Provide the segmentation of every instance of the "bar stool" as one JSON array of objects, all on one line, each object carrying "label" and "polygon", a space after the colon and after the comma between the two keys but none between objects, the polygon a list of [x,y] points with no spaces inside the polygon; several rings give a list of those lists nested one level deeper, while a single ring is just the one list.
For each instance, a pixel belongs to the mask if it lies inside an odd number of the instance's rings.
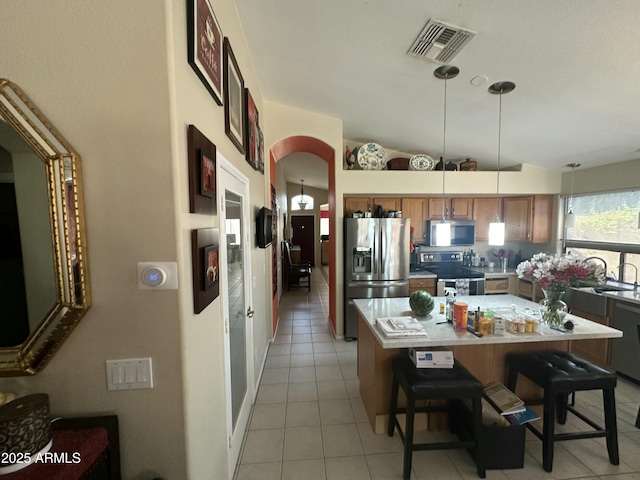
[{"label": "bar stool", "polygon": [[[508,375],[507,386],[511,391],[516,392],[516,384],[519,373],[544,389],[544,398],[526,402],[530,404],[543,404],[543,428],[542,433],[530,423],[525,424],[543,443],[543,469],[548,472],[552,472],[554,442],[567,440],[600,437],[605,437],[610,464],[619,465],[619,457],[616,418],[615,391],[617,379],[616,375],[598,366],[564,351],[548,351],[507,354]],[[605,428],[603,428],[568,404],[568,397],[575,391],[602,390],[604,408]],[[557,414],[558,422],[564,425],[568,410],[594,429],[593,431],[555,434],[555,415]]]},{"label": "bar stool", "polygon": [[[412,456],[414,451],[448,449],[473,449],[478,475],[485,479],[486,472],[482,441],[482,405],[483,385],[457,361],[452,369],[418,369],[408,357],[400,357],[392,361],[393,376],[390,411],[388,425],[388,435],[393,436],[396,426],[404,446],[403,479],[409,480],[411,473]],[[436,412],[449,411],[449,405],[428,406],[415,406],[416,400],[428,400],[430,399],[459,400],[471,400],[473,419],[473,439],[466,441],[448,442],[414,443],[414,424],[415,412]],[[397,407],[399,388],[401,386],[407,399],[407,408]],[[397,417],[399,413],[406,413],[405,431],[403,432]]]}]

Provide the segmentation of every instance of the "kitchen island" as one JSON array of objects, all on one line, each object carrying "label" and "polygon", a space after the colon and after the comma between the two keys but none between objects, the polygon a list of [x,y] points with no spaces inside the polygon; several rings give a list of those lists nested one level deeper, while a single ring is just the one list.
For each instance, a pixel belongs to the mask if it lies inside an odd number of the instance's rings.
[{"label": "kitchen island", "polygon": [[[566,318],[573,321],[575,327],[572,332],[563,332],[541,325],[537,333],[487,335],[480,338],[469,332],[456,333],[450,323],[440,323],[445,321],[444,315],[439,313],[439,304],[445,302],[445,297],[434,297],[435,307],[432,313],[424,317],[416,317],[410,309],[408,297],[396,298],[357,299],[353,301],[358,312],[358,373],[361,396],[372,428],[377,434],[385,431],[389,407],[391,378],[391,362],[394,357],[407,354],[407,348],[438,349],[452,350],[456,360],[460,362],[484,384],[494,380],[504,383],[506,376],[505,354],[514,351],[530,351],[550,349],[569,350],[571,340],[614,338],[623,336],[619,330],[569,314]],[[461,296],[456,299],[468,304],[470,312],[479,307],[484,311],[488,309],[513,309],[534,316],[538,313],[538,304],[512,295],[483,295],[479,296]],[[376,324],[376,318],[390,318],[404,316],[415,316],[424,327],[427,335],[388,339]],[[525,395],[538,393],[536,387],[523,381],[522,385]]]}]

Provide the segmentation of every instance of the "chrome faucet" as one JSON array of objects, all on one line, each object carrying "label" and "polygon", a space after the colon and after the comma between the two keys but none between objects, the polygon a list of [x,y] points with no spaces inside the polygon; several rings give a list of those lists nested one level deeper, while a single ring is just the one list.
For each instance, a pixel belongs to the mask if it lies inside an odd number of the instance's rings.
[{"label": "chrome faucet", "polygon": [[637,293],[638,287],[638,269],[636,265],[631,263],[623,263],[618,266],[619,271],[622,267],[626,266],[630,266],[634,268],[635,270],[635,278],[633,286],[633,291]]},{"label": "chrome faucet", "polygon": [[596,256],[592,256],[584,259],[583,262],[586,262],[590,260],[598,260],[603,263],[604,269],[604,280],[605,282],[610,278],[608,277],[607,276],[607,267],[608,269],[607,263],[603,258]]}]

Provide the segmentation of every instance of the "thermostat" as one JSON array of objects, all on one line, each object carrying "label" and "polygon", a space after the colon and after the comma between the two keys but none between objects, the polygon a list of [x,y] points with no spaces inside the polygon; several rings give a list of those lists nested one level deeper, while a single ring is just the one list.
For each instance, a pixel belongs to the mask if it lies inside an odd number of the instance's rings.
[{"label": "thermostat", "polygon": [[178,287],[177,266],[177,262],[137,262],[138,288],[141,290],[176,290]]}]

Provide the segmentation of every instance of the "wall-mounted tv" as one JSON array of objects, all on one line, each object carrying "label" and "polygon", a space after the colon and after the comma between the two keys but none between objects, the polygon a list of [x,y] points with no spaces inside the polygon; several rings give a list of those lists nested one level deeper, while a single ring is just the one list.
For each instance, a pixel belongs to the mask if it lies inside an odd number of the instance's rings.
[{"label": "wall-mounted tv", "polygon": [[272,244],[273,240],[273,214],[271,210],[262,206],[256,219],[256,223],[257,243],[259,248],[265,248]]}]

